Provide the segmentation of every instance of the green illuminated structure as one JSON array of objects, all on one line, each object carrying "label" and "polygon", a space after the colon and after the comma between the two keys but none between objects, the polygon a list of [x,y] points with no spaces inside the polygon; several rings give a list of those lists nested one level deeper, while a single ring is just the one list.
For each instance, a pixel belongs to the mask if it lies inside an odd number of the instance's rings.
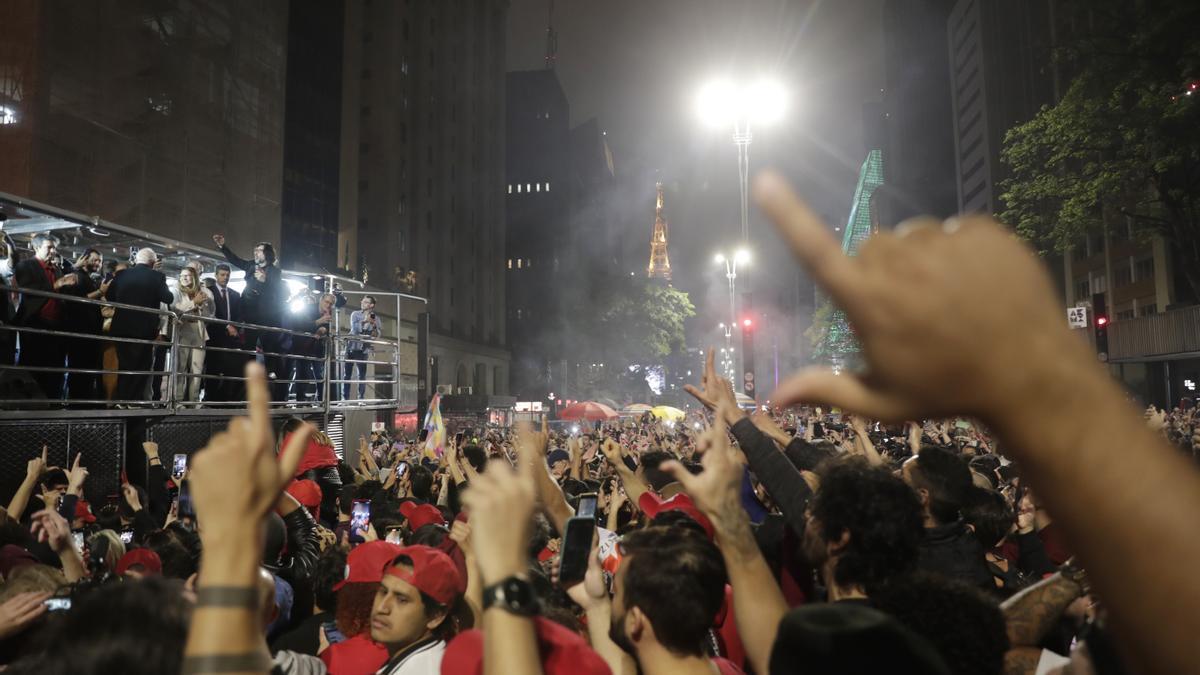
[{"label": "green illuminated structure", "polygon": [[[814,314],[812,332],[814,361],[830,365],[839,370],[857,365],[859,359],[860,347],[842,310],[836,307],[828,297],[823,295]],[[847,256],[857,256],[860,245],[878,229],[878,217],[876,204],[873,198],[876,191],[883,183],[882,153],[876,149],[869,152],[861,168],[847,224],[844,230],[842,249]]]}]

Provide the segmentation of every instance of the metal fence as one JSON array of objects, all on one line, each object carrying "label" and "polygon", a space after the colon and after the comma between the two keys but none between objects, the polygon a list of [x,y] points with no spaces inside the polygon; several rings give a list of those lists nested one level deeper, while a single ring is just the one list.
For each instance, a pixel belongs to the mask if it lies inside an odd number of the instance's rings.
[{"label": "metal fence", "polygon": [[[242,366],[251,359],[262,362],[269,372],[273,407],[304,415],[354,408],[397,408],[407,387],[400,374],[401,339],[342,334],[335,320],[330,334],[221,319],[175,308],[149,308],[50,292],[0,285],[0,291],[56,300],[61,307],[98,312],[105,318],[101,332],[83,332],[56,327],[0,323],[0,334],[15,335],[18,348],[15,363],[0,362],[0,418],[19,418],[24,411],[127,410],[225,416],[246,406]],[[124,312],[152,315],[159,330],[154,334],[128,338],[110,334],[112,314]],[[121,344],[146,348],[152,355],[150,370],[124,367],[115,354]],[[118,396],[132,387],[120,387],[122,378],[145,379],[136,396]],[[228,340],[210,340],[210,325],[219,335],[232,325],[237,335]],[[344,347],[351,341],[363,344],[366,354],[351,358]],[[180,341],[183,331],[195,331],[204,344]],[[79,397],[79,381],[91,381],[90,395]],[[99,353],[99,361],[77,355]]]}]

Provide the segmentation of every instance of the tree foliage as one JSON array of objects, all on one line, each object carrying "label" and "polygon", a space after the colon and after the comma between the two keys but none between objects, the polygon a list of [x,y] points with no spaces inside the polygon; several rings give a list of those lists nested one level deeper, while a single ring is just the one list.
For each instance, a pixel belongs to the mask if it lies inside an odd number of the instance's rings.
[{"label": "tree foliage", "polygon": [[1056,66],[1071,78],[1059,103],[1043,108],[1035,118],[1009,131],[1001,157],[1012,173],[1003,183],[1002,199],[1007,208],[1000,216],[1043,251],[1063,252],[1079,244],[1087,235],[1130,223],[1140,236],[1160,235],[1170,244],[1196,298],[1200,296],[1200,41],[1194,34],[1200,23],[1200,3],[1193,0],[1099,0],[1070,3],[1065,8],[1079,30],[1056,53]]}]

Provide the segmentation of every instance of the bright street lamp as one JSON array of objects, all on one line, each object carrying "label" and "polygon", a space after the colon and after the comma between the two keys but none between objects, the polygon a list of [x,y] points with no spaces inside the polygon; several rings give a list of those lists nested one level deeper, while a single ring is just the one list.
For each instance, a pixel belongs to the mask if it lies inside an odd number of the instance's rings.
[{"label": "bright street lamp", "polygon": [[733,128],[733,141],[738,150],[738,160],[741,195],[741,222],[743,243],[748,241],[748,150],[753,137],[751,129],[752,125],[772,124],[781,120],[787,109],[788,98],[785,89],[777,82],[764,77],[756,81],[738,85],[728,80],[715,80],[701,87],[696,100],[697,111],[704,124],[713,128]]}]

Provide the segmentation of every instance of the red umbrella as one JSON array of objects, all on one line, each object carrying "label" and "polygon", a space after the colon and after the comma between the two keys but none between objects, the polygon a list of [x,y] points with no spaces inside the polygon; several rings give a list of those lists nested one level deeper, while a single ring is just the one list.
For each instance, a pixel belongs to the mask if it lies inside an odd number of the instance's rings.
[{"label": "red umbrella", "polygon": [[591,421],[615,419],[618,415],[613,409],[603,404],[592,401],[585,401],[572,404],[564,409],[559,413],[559,418],[567,420],[587,420]]}]

